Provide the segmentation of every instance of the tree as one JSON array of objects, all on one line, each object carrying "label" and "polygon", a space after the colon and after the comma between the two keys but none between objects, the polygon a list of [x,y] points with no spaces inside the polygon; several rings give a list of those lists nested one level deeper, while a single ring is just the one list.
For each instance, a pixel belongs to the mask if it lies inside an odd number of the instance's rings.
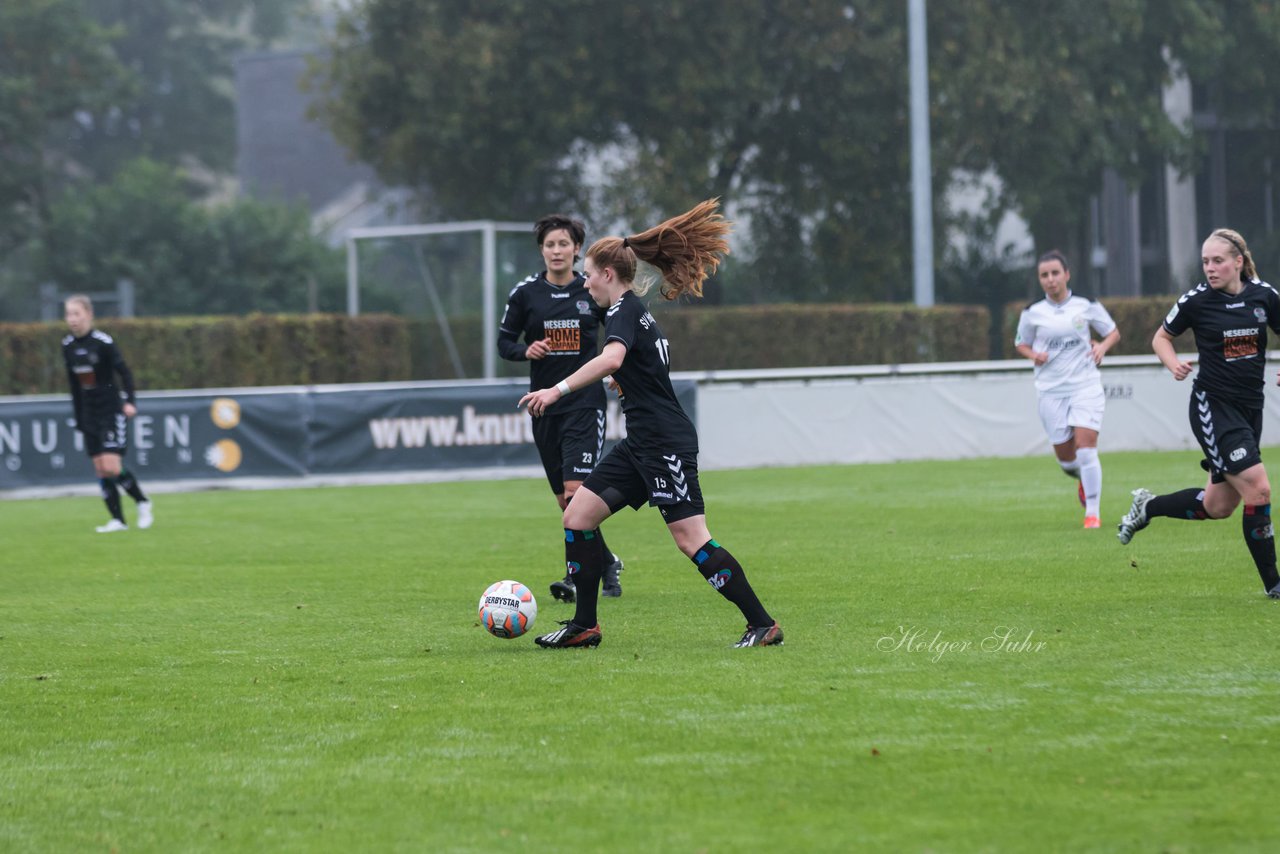
[{"label": "tree", "polygon": [[[743,232],[735,250],[756,263],[734,269],[744,295],[761,298],[780,291],[799,298],[889,298],[902,294],[901,257],[909,234],[905,117],[904,19],[896,5],[858,7],[817,0],[786,0],[768,5],[719,0],[680,0],[639,4],[617,0],[567,0],[563,4],[373,0],[354,8],[341,22],[329,61],[314,78],[324,98],[322,114],[354,155],[373,164],[388,183],[417,187],[441,217],[531,218],[557,206],[580,211],[595,225],[618,221],[641,227],[714,194],[724,197]],[[590,175],[605,177],[605,190],[593,194]]]},{"label": "tree", "polygon": [[976,0],[959,8],[947,3],[930,6],[931,77],[936,137],[957,150],[956,164],[978,172],[993,170],[1006,190],[992,199],[991,217],[1017,209],[1042,245],[1059,245],[1073,258],[1084,257],[1090,200],[1099,190],[1104,170],[1113,169],[1134,187],[1169,161],[1188,172],[1205,142],[1192,127],[1175,127],[1164,111],[1160,93],[1177,66],[1188,72],[1225,116],[1252,123],[1273,121],[1280,116],[1273,81],[1280,72],[1280,4],[1273,2],[1212,2],[1208,0],[1116,0],[1103,4],[1082,0],[1029,0],[1015,5],[992,0]]},{"label": "tree", "polygon": [[268,44],[286,30],[289,14],[305,0],[205,0],[199,4],[183,0],[83,0],[87,14],[109,33],[109,48],[129,70],[134,84],[129,95],[83,112],[69,128],[63,143],[68,156],[93,178],[106,181],[124,164],[139,156],[174,165],[220,173],[231,170],[235,161],[235,125],[232,79],[233,59],[238,52]]},{"label": "tree", "polygon": [[[417,187],[442,217],[532,217],[552,207],[571,207],[598,224],[643,225],[710,195],[723,195],[747,238],[735,247],[751,264],[725,265],[742,298],[901,299],[911,293],[904,11],[900,2],[671,0],[639,4],[615,0],[570,0],[551,6],[526,0],[368,0],[343,17],[330,60],[314,77],[326,99],[322,111],[342,141],[390,183]],[[998,175],[1002,191],[992,195],[987,222],[972,221],[971,235],[980,240],[1005,211],[1018,210],[1038,237],[1081,256],[1090,203],[1107,168],[1136,183],[1168,162],[1190,169],[1204,143],[1191,128],[1175,127],[1162,111],[1161,87],[1171,75],[1167,58],[1183,65],[1224,115],[1272,122],[1279,114],[1273,81],[1280,75],[1280,10],[1274,0],[1031,0],[1020,4],[980,0],[969,4],[935,3],[929,6],[935,218],[940,234],[954,221],[940,202],[957,169]],[[955,261],[973,270],[997,260],[986,254]]]},{"label": "tree", "polygon": [[250,312],[304,312],[310,307],[313,282],[321,310],[340,310],[345,289],[342,258],[311,236],[309,215],[305,210],[280,204],[243,200],[225,207],[207,208],[195,203],[195,188],[163,164],[140,158],[121,169],[114,181],[61,197],[51,208],[50,225],[42,245],[42,275],[66,290],[108,290],[122,277],[134,281],[139,315],[206,314],[242,314]]},{"label": "tree", "polygon": [[26,241],[41,220],[56,186],[54,178],[65,165],[47,149],[56,129],[73,123],[77,117],[129,96],[128,74],[107,45],[108,31],[84,18],[79,0],[29,0],[21,3],[0,3],[0,258]]}]

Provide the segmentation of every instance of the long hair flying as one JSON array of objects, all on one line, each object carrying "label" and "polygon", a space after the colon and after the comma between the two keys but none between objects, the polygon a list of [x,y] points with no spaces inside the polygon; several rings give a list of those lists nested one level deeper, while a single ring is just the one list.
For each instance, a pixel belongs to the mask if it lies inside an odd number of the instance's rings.
[{"label": "long hair flying", "polygon": [[623,281],[634,282],[637,259],[653,266],[660,272],[663,282],[659,290],[664,299],[673,300],[686,293],[701,298],[703,282],[715,272],[722,258],[730,252],[727,237],[733,226],[719,213],[719,198],[704,201],[686,212],[635,235],[624,238],[608,237],[596,241],[586,253],[596,267],[612,267]]}]

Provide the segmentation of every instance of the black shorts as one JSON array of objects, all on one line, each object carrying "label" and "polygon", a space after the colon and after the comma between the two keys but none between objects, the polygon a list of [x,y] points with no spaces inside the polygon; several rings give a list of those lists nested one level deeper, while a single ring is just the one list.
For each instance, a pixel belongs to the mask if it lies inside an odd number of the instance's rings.
[{"label": "black shorts", "polygon": [[1201,390],[1195,390],[1190,398],[1189,415],[1192,430],[1205,455],[1204,467],[1208,470],[1214,483],[1224,483],[1226,473],[1237,474],[1262,462],[1260,451],[1263,411],[1213,397]]},{"label": "black shorts", "polygon": [[642,455],[636,453],[628,438],[616,444],[584,482],[584,487],[599,496],[615,512],[626,506],[638,509],[645,504],[658,507],[667,524],[704,514],[705,508],[698,478],[697,454],[686,452],[659,453]]},{"label": "black shorts", "polygon": [[91,457],[106,453],[117,454],[123,456],[127,450],[127,418],[121,411],[111,415],[90,417],[85,424],[81,425],[81,429],[87,454]]},{"label": "black shorts", "polygon": [[564,494],[566,481],[583,481],[599,461],[603,448],[606,411],[592,408],[569,410],[562,414],[549,413],[532,419],[532,432],[548,482],[556,495]]}]

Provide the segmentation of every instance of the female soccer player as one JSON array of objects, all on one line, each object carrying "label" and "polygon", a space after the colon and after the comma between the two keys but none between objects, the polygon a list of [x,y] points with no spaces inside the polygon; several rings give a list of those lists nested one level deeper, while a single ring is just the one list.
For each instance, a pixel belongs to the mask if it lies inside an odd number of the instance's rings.
[{"label": "female soccer player", "polygon": [[[582,222],[554,213],[539,220],[533,230],[546,267],[541,273],[529,276],[511,291],[500,325],[497,348],[505,360],[530,362],[530,390],[556,385],[597,355],[597,332],[604,315],[586,293],[583,277],[573,269],[586,235]],[[533,420],[534,439],[549,483],[562,512],[601,456],[606,424],[606,397],[602,383],[584,384],[559,404],[555,414]],[[619,574],[624,564],[604,546],[609,560],[604,570],[603,594],[608,597],[622,596]],[[554,598],[572,603],[575,595],[574,579],[567,575],[549,586]]]},{"label": "female soccer player", "polygon": [[[61,342],[74,408],[76,428],[82,434],[86,450],[93,463],[111,519],[95,529],[101,534],[128,530],[122,510],[118,486],[123,488],[137,503],[137,525],[144,529],[151,527],[153,520],[152,506],[132,473],[123,467],[123,458],[127,450],[126,419],[134,417],[137,411],[133,377],[112,336],[93,328],[93,308],[90,298],[84,295],[72,295],[65,300],[65,319],[70,332]],[[116,374],[120,377],[125,399],[122,404],[120,389],[114,382]]]},{"label": "female soccer player", "polygon": [[[1073,294],[1069,287],[1070,272],[1065,256],[1055,249],[1038,258],[1038,278],[1046,297],[1028,306],[1021,314],[1015,340],[1016,352],[1033,361],[1040,418],[1062,470],[1079,481],[1078,495],[1085,510],[1084,529],[1100,529],[1099,508],[1103,472],[1096,448],[1105,406],[1105,397],[1098,368],[1105,354],[1120,340],[1120,331],[1102,304]],[[1090,330],[1102,337],[1095,341]]]},{"label": "female soccer player", "polygon": [[610,375],[617,382],[629,433],[586,478],[563,514],[567,568],[577,585],[576,615],[559,629],[535,639],[541,647],[597,647],[602,637],[597,618],[597,587],[608,558],[595,533],[602,521],[625,506],[637,509],[646,503],[659,509],[678,548],[692,560],[704,578],[741,611],[748,625],[736,647],[782,645],[783,631],[761,604],[737,560],[709,534],[697,472],[698,442],[695,427],[678,402],[670,380],[669,343],[640,298],[647,288],[635,286],[637,259],[653,265],[663,276],[662,296],[670,301],[685,293],[701,297],[703,282],[727,252],[729,225],[718,212],[718,200],[713,199],[638,235],[625,238],[605,237],[593,243],[584,262],[587,289],[595,303],[607,309],[604,350],[560,383],[526,394],[520,401],[538,419],[563,398]]},{"label": "female soccer player", "polygon": [[1205,486],[1158,496],[1143,488],[1134,490],[1131,507],[1118,525],[1118,539],[1125,545],[1156,516],[1193,520],[1228,518],[1243,500],[1242,534],[1267,594],[1280,599],[1280,588],[1270,511],[1270,483],[1259,452],[1263,415],[1267,329],[1280,333],[1280,294],[1260,280],[1244,238],[1232,229],[1218,228],[1202,245],[1202,266],[1207,280],[1180,297],[1151,341],[1154,352],[1178,382],[1192,374],[1192,363],[1178,358],[1173,339],[1188,329],[1193,331],[1200,367],[1192,385],[1189,409],[1190,426],[1206,457],[1200,464],[1210,473]]}]

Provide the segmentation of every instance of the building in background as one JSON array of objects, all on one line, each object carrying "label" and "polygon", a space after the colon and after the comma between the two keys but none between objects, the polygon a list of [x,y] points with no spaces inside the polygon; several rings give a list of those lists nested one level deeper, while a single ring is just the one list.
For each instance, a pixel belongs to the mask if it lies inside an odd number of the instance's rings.
[{"label": "building in background", "polygon": [[237,173],[241,191],[257,198],[305,204],[312,214],[315,233],[334,246],[342,245],[346,231],[358,227],[407,224],[418,221],[410,191],[383,186],[370,167],[351,159],[324,125],[307,116],[312,98],[301,85],[315,50],[299,50],[246,54],[235,60]]}]

